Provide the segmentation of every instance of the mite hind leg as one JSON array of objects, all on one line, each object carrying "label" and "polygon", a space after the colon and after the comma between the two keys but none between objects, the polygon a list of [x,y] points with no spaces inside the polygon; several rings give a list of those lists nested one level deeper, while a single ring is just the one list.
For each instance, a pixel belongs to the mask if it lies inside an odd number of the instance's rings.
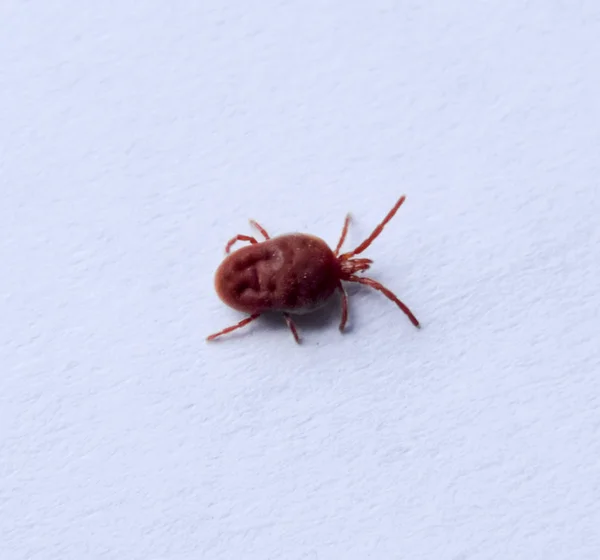
[{"label": "mite hind leg", "polygon": [[245,326],[250,323],[256,319],[262,314],[256,313],[242,320],[236,324],[232,326],[226,328],[222,330],[207,337],[206,341],[211,341],[221,336],[241,328]]},{"label": "mite hind leg", "polygon": [[266,231],[259,223],[254,220],[249,220],[251,225],[252,226],[258,230],[265,239],[265,240],[269,240],[270,238],[269,234]]},{"label": "mite hind leg", "polygon": [[241,234],[238,234],[230,240],[227,244],[225,248],[225,252],[229,255],[231,248],[236,242],[241,241],[246,241],[252,244],[257,244],[258,242],[254,237]]},{"label": "mite hind leg", "polygon": [[298,333],[297,328],[292,318],[289,313],[285,312],[284,311],[283,315],[287,324],[293,335],[296,342],[296,343],[300,344],[300,338]]},{"label": "mite hind leg", "polygon": [[[225,251],[229,255],[231,248],[236,242],[241,241],[245,241],[251,244],[257,244],[258,242],[256,238],[252,236],[242,234],[238,234],[229,241],[226,246]],[[265,240],[269,240],[270,236],[263,227],[254,220],[249,220],[250,224],[259,231]]]}]

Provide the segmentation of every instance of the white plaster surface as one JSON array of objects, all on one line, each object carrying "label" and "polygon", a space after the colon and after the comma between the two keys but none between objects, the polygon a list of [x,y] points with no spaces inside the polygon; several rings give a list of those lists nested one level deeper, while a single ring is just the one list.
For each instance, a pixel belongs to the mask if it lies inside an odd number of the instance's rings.
[{"label": "white plaster surface", "polygon": [[[600,543],[600,5],[596,0],[464,1],[160,1],[3,0],[0,9],[0,560],[143,560],[222,559],[599,560]],[[418,332],[391,302],[371,290],[351,289],[351,331],[340,336],[338,308],[298,322],[305,344],[296,347],[282,320],[264,320],[212,346],[203,338],[242,317],[219,302],[211,286],[227,240],[236,233],[250,233],[247,218],[258,219],[272,234],[308,230],[335,244],[346,211],[354,214],[348,245],[359,243],[404,192],[408,201],[366,255],[376,260],[370,275],[397,291],[424,324]]]}]

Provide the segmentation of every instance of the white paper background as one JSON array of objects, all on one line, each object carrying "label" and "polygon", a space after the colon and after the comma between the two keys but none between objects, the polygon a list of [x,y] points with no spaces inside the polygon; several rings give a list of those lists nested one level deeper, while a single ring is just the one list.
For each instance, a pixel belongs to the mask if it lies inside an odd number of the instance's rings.
[{"label": "white paper background", "polygon": [[[4,559],[308,559],[597,560],[600,556],[600,346],[599,342],[600,208],[600,5],[594,1],[307,1],[105,2],[4,0],[0,7],[0,189],[0,349],[0,557]],[[305,344],[296,347],[282,320],[264,320],[215,345],[205,344],[205,336],[242,318],[219,302],[211,283],[229,237],[250,231],[247,218],[256,218],[273,234],[304,230],[336,243],[346,211],[354,213],[348,246],[361,242],[403,192],[408,200],[367,255],[376,260],[370,275],[392,288],[414,311],[425,327],[417,332],[395,306],[375,291],[351,289],[351,330],[338,334],[339,308],[298,321]]]}]

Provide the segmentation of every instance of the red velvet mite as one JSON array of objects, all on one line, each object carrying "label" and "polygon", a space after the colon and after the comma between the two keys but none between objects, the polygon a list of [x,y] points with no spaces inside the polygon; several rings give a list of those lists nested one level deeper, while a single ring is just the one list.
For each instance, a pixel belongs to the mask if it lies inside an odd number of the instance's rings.
[{"label": "red velvet mite", "polygon": [[[271,238],[262,226],[253,220],[249,221],[266,240],[259,243],[253,236],[237,235],[227,243],[225,250],[228,255],[216,271],[215,288],[221,300],[230,307],[250,315],[238,323],[209,336],[206,340],[211,340],[245,326],[266,312],[281,312],[296,341],[300,342],[298,331],[290,315],[309,313],[323,306],[338,289],[341,293],[342,301],[340,332],[344,330],[348,317],[348,298],[342,282],[353,282],[369,286],[381,292],[398,306],[408,317],[414,326],[420,328],[419,323],[409,308],[389,290],[376,281],[356,274],[368,270],[373,261],[366,258],[354,258],[365,250],[380,234],[387,223],[391,220],[406,199],[402,196],[370,236],[351,252],[339,254],[347,234],[350,219],[350,215],[346,216],[340,238],[334,251],[321,239],[310,234],[294,233]],[[251,244],[230,254],[231,247],[238,241],[245,241]]]}]

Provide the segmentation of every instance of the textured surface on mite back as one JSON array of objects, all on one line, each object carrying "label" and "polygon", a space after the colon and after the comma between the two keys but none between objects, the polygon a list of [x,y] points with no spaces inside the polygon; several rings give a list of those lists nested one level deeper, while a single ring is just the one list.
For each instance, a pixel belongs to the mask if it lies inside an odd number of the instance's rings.
[{"label": "textured surface on mite back", "polygon": [[241,311],[251,313],[267,310],[305,310],[318,307],[329,298],[338,286],[339,276],[339,267],[331,250],[324,241],[313,236],[300,234],[278,236],[268,241],[244,247],[230,254],[219,267],[216,274],[215,285],[220,296],[227,304]]}]

